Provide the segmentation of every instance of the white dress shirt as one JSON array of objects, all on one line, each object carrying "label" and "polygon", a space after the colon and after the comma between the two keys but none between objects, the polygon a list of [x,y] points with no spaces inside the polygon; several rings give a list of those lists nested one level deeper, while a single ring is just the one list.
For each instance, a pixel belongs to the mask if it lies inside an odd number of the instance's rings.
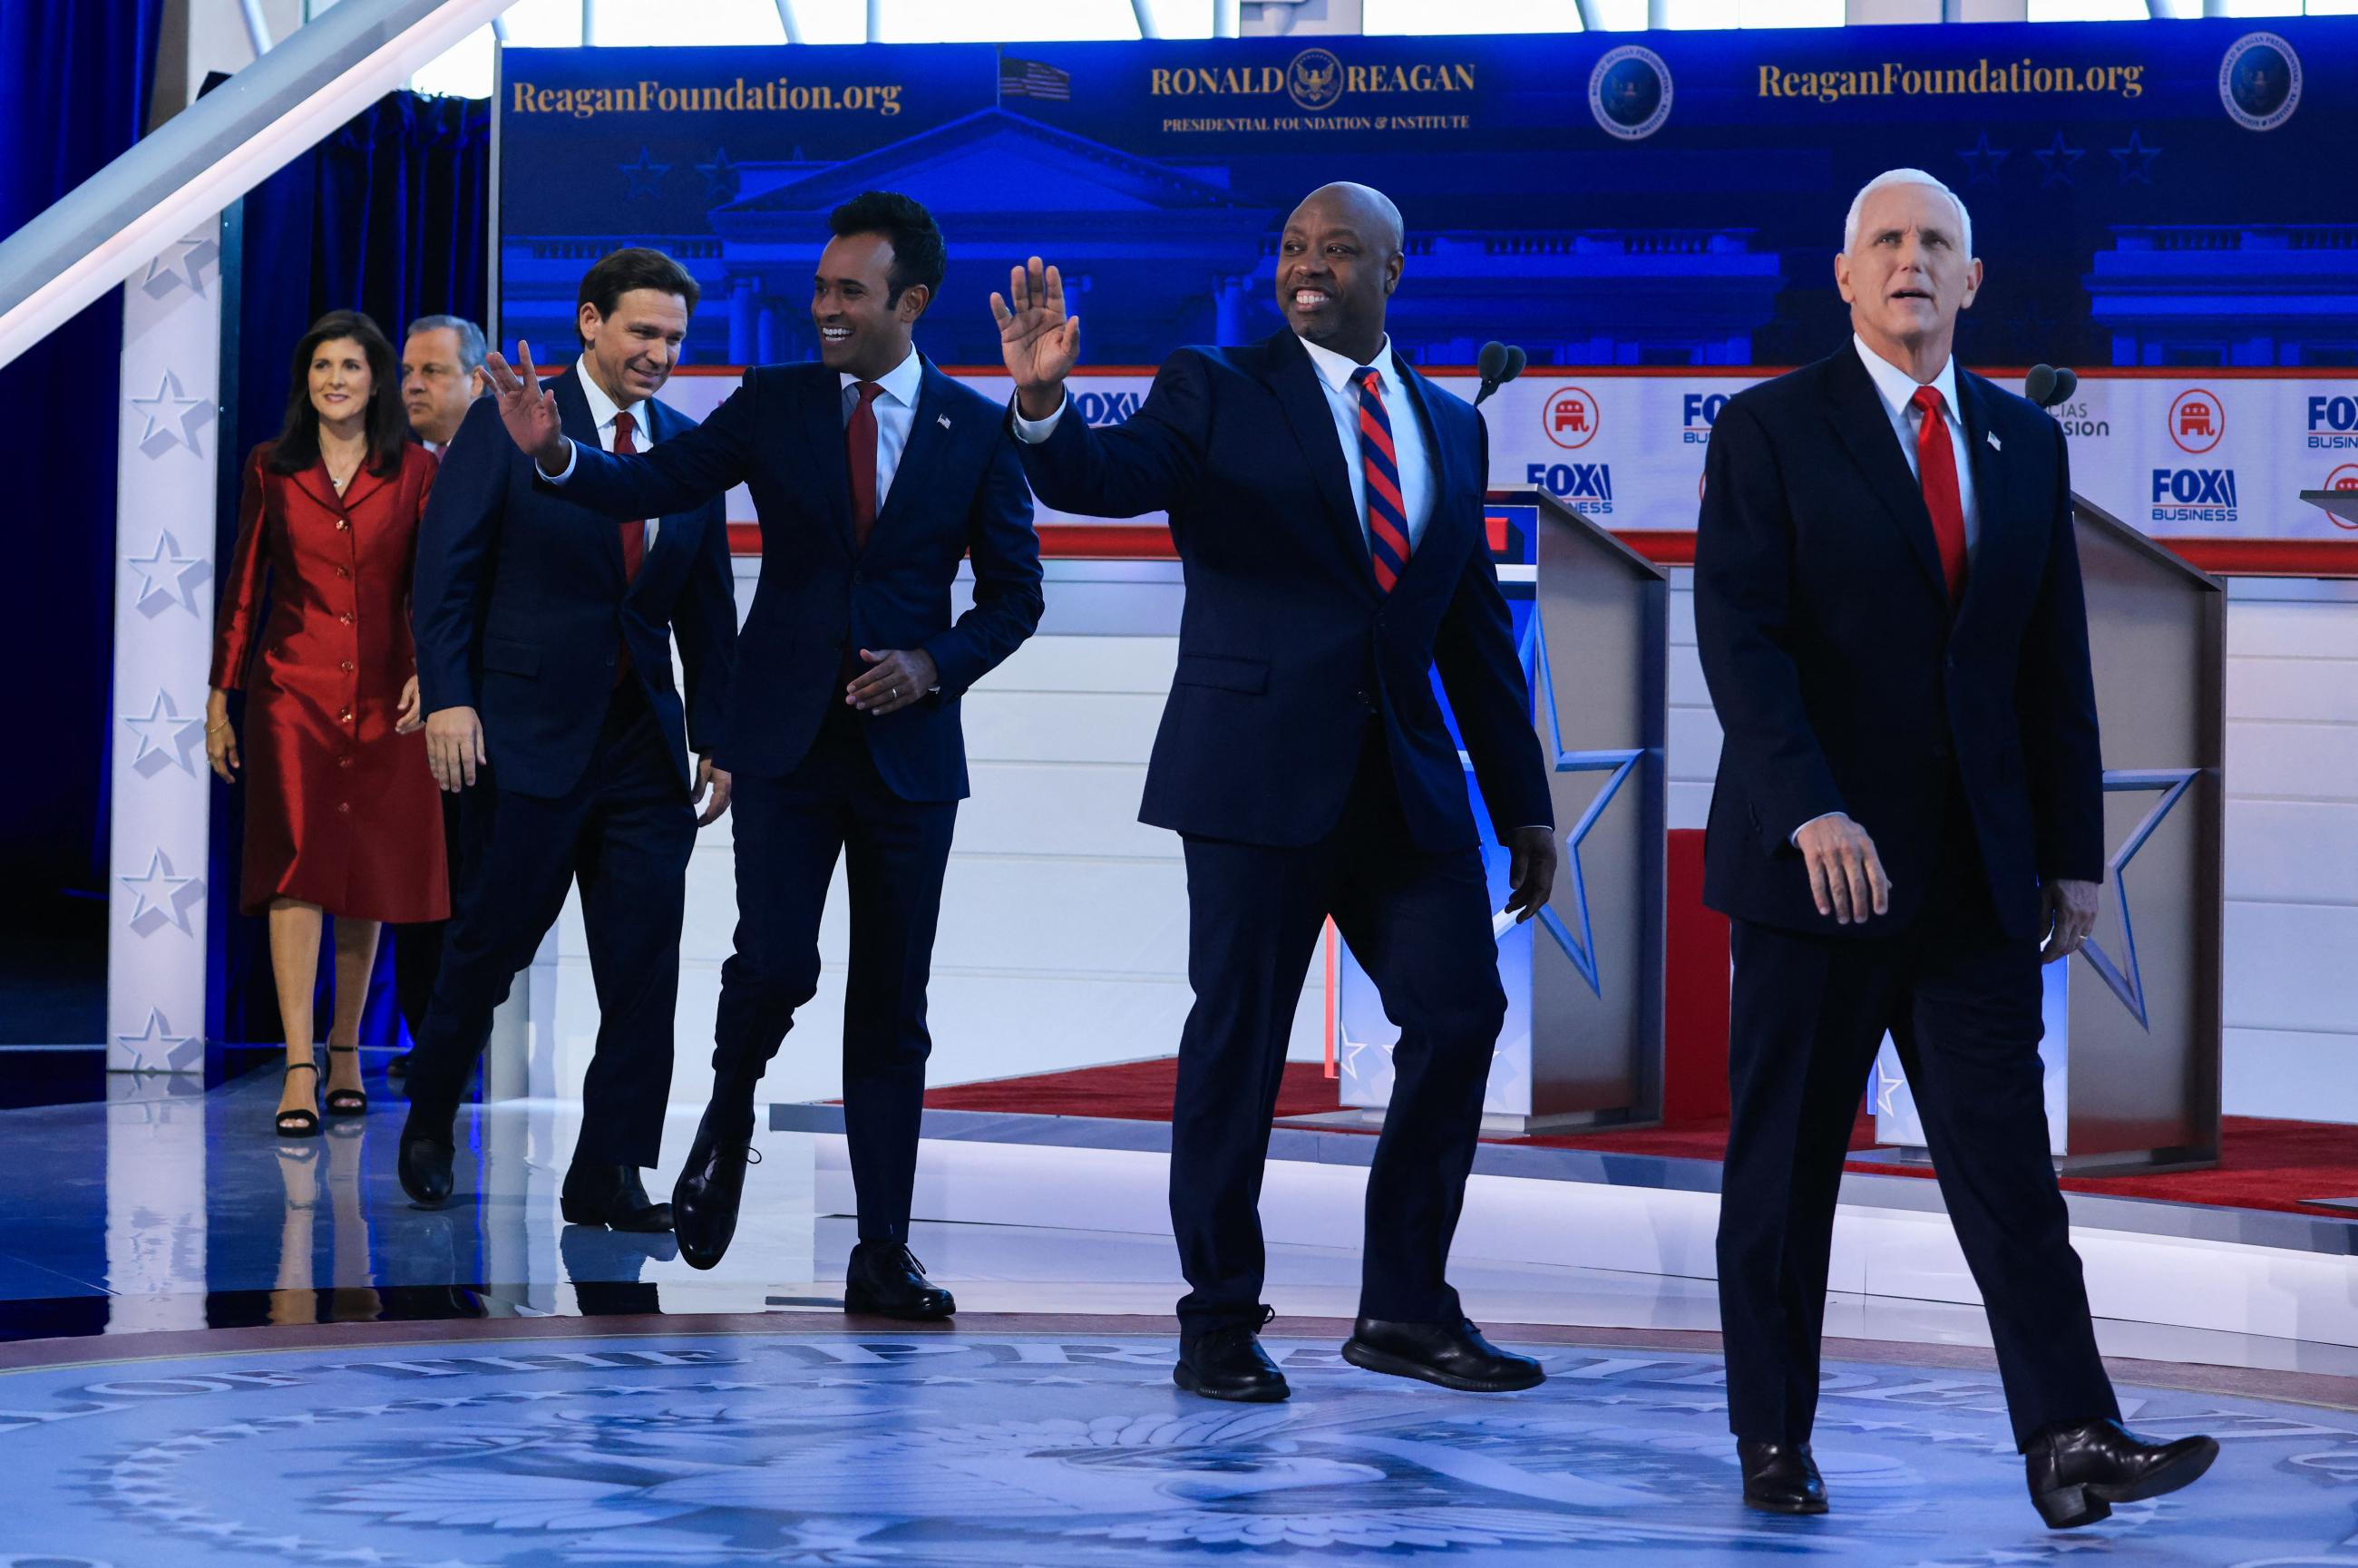
[{"label": "white dress shirt", "polygon": [[[1393,363],[1387,336],[1372,362],[1391,431],[1412,554],[1422,540],[1432,514],[1433,482],[1426,437],[1414,404]],[[1303,339],[1335,423],[1362,539],[1370,541],[1359,430],[1359,394],[1351,378],[1361,367],[1349,358]],[[1012,423],[1019,439],[1029,445],[1047,440],[1068,405],[1063,403],[1044,419],[1027,419],[1017,407]]]},{"label": "white dress shirt", "polygon": [[[881,515],[912,430],[923,377],[923,361],[914,348],[898,366],[877,380],[882,389],[871,406],[877,423],[876,508]],[[857,377],[848,372],[839,375],[842,398],[842,417],[847,426],[858,404]]]},{"label": "white dress shirt", "polygon": [[[617,415],[627,411],[633,417],[633,450],[644,451],[654,444],[654,438],[646,416],[647,400],[643,399],[625,406],[617,406],[588,372],[586,354],[576,361],[575,369],[584,391],[602,449],[610,453],[614,449]],[[644,546],[652,551],[659,531],[660,519],[644,519]],[[565,470],[548,478],[552,484],[562,486],[572,473],[577,460],[569,452]]]},{"label": "white dress shirt", "polygon": [[[1855,332],[1853,343],[1875,383],[1910,473],[1921,484],[1917,441],[1924,415],[1911,403],[1919,384],[1909,373],[1876,353]],[[1930,384],[1941,392],[1944,406],[1943,422],[1949,433],[1954,459],[1968,556],[1979,540],[1979,521],[1971,451],[1957,397],[1954,356],[1951,357]]]}]

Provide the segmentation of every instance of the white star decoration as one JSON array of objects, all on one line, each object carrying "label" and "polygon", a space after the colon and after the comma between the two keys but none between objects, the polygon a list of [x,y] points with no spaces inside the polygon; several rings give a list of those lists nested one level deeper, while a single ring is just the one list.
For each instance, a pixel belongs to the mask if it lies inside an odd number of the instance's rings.
[{"label": "white star decoration", "polygon": [[173,243],[151,262],[142,281],[143,291],[158,299],[182,285],[200,297],[204,295],[203,276],[206,269],[219,258],[218,245],[211,236],[199,235]]},{"label": "white star decoration", "polygon": [[138,740],[138,749],[130,765],[144,779],[175,767],[193,777],[199,773],[191,755],[205,731],[201,716],[182,717],[169,695],[159,688],[148,714],[123,714],[122,720]]},{"label": "white star decoration", "polygon": [[174,875],[171,861],[159,850],[152,851],[150,866],[144,874],[118,879],[135,894],[135,904],[127,923],[134,934],[146,937],[169,925],[185,934],[194,935],[186,914],[188,909],[203,900],[206,885],[197,877]]},{"label": "white star decoration", "polygon": [[189,1069],[202,1055],[202,1041],[192,1036],[174,1035],[160,1011],[152,1007],[145,1025],[138,1034],[118,1034],[114,1037],[118,1048],[130,1055],[130,1071],[146,1073],[178,1072]]},{"label": "white star decoration", "polygon": [[180,446],[200,458],[205,455],[197,437],[215,413],[209,398],[184,395],[177,373],[167,370],[162,376],[153,395],[131,395],[126,400],[146,420],[137,444],[143,453],[152,459]]},{"label": "white star decoration", "polygon": [[174,535],[168,530],[160,532],[153,549],[145,557],[127,557],[124,564],[140,572],[143,580],[133,603],[142,615],[152,619],[176,604],[192,615],[200,614],[194,590],[211,577],[211,564],[201,557],[182,556]]}]

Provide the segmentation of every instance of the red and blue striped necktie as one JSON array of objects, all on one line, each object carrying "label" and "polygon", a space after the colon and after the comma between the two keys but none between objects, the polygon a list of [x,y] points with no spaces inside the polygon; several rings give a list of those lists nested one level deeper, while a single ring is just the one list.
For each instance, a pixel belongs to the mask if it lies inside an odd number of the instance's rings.
[{"label": "red and blue striped necktie", "polygon": [[1359,406],[1358,424],[1371,562],[1376,580],[1386,594],[1391,591],[1408,562],[1412,547],[1391,427],[1384,405],[1379,373],[1374,366],[1362,366],[1351,377],[1357,389]]}]

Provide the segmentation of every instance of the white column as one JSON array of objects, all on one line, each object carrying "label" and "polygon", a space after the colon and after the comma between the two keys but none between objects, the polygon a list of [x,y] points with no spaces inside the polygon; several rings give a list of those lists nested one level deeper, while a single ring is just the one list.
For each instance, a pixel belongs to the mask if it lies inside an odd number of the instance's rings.
[{"label": "white column", "polygon": [[115,529],[117,545],[108,1004],[108,1066],[111,1071],[156,1072],[201,1069],[206,983],[210,781],[205,761],[204,727],[217,576],[214,560],[220,353],[219,222],[217,218],[168,248],[125,284]]}]

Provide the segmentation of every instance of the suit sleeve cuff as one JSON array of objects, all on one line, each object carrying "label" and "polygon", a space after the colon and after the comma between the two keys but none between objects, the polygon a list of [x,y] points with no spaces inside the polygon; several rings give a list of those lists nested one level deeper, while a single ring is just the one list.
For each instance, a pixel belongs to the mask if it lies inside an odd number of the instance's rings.
[{"label": "suit sleeve cuff", "polygon": [[1808,819],[1797,827],[1789,837],[1788,843],[1798,849],[1799,834],[1812,824],[1845,815],[1842,812],[1828,812]]},{"label": "suit sleeve cuff", "polygon": [[1035,420],[1028,418],[1022,414],[1020,405],[1011,398],[1010,407],[1013,430],[1018,440],[1026,445],[1041,444],[1049,439],[1068,406],[1068,401],[1060,395],[1060,401],[1056,408],[1046,417]]},{"label": "suit sleeve cuff", "polygon": [[563,487],[573,474],[578,464],[578,445],[568,438],[567,460],[564,469],[553,474],[539,470],[536,460],[535,466],[536,474],[542,481],[555,487]]}]

